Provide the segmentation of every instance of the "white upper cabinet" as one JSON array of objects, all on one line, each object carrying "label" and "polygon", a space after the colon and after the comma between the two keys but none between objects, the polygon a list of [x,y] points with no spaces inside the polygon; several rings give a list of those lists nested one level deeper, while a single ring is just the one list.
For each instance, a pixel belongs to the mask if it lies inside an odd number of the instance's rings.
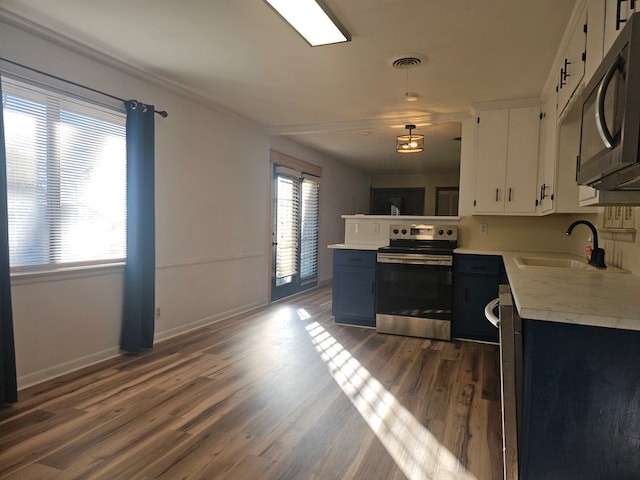
[{"label": "white upper cabinet", "polygon": [[587,36],[587,18],[585,12],[575,26],[560,66],[557,90],[558,94],[558,114],[561,115],[578,86],[582,81],[585,71],[586,50]]},{"label": "white upper cabinet", "polygon": [[605,5],[604,47],[603,53],[606,54],[632,14],[636,11],[640,11],[640,0],[606,0]]},{"label": "white upper cabinet", "polygon": [[476,175],[474,209],[474,214],[536,214],[536,201],[540,116],[540,108],[536,106],[482,111],[478,115],[476,154]]}]

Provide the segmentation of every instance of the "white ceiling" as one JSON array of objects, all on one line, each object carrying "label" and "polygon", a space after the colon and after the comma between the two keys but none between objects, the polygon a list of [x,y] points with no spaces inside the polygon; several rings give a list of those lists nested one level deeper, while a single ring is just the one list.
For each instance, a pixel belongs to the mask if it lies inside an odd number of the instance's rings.
[{"label": "white ceiling", "polygon": [[[0,0],[2,9],[175,84],[263,126],[270,135],[282,135],[347,162],[373,174],[417,173],[458,168],[461,130],[459,120],[469,115],[471,103],[539,97],[576,0],[324,0],[353,37],[350,43],[311,47],[261,0]],[[417,154],[395,154],[395,136],[405,132],[405,123],[417,123],[416,133],[425,134],[425,152]],[[409,52],[427,56],[426,64],[406,71],[389,67],[388,59]],[[419,101],[411,103],[404,100],[406,90],[419,94]]]}]

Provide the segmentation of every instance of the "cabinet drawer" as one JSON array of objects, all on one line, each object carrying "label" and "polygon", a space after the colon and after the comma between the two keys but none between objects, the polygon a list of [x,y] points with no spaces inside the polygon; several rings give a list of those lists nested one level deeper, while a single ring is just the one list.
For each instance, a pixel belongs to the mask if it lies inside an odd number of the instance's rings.
[{"label": "cabinet drawer", "polygon": [[336,249],[334,252],[334,265],[341,266],[359,267],[368,268],[375,268],[376,265],[377,251],[373,251]]},{"label": "cabinet drawer", "polygon": [[501,271],[501,259],[497,256],[484,256],[480,257],[476,256],[461,255],[455,257],[455,268],[459,273],[466,274],[489,275],[500,275]]}]

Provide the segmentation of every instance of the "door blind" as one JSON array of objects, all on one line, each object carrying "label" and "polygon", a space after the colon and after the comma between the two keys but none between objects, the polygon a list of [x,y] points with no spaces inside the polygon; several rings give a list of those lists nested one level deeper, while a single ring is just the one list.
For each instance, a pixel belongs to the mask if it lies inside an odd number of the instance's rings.
[{"label": "door blind", "polygon": [[301,231],[300,252],[301,256],[300,263],[300,275],[301,281],[315,280],[317,276],[318,236],[319,196],[319,179],[309,175],[305,175],[302,182],[302,200]]},{"label": "door blind", "polygon": [[277,245],[276,250],[276,279],[284,279],[292,276],[297,273],[298,256],[298,237],[300,190],[300,183],[298,178],[288,173],[282,172],[278,172],[276,176],[277,201],[276,238]]}]

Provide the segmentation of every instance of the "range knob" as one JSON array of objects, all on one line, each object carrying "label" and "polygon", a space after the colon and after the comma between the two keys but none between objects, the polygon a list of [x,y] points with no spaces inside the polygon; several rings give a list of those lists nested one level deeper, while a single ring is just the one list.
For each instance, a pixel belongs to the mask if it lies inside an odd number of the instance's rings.
[{"label": "range knob", "polygon": [[444,232],[442,229],[439,229],[437,233],[438,233],[439,236],[441,236],[445,233]]},{"label": "range knob", "polygon": [[393,233],[396,234],[400,233],[399,232],[399,230],[397,229],[393,229]]},{"label": "range knob", "polygon": [[451,236],[453,233],[454,232],[450,229],[448,230],[447,231],[447,235]]},{"label": "range knob", "polygon": [[407,230],[406,229],[402,229],[402,234],[405,235],[407,234]]}]

